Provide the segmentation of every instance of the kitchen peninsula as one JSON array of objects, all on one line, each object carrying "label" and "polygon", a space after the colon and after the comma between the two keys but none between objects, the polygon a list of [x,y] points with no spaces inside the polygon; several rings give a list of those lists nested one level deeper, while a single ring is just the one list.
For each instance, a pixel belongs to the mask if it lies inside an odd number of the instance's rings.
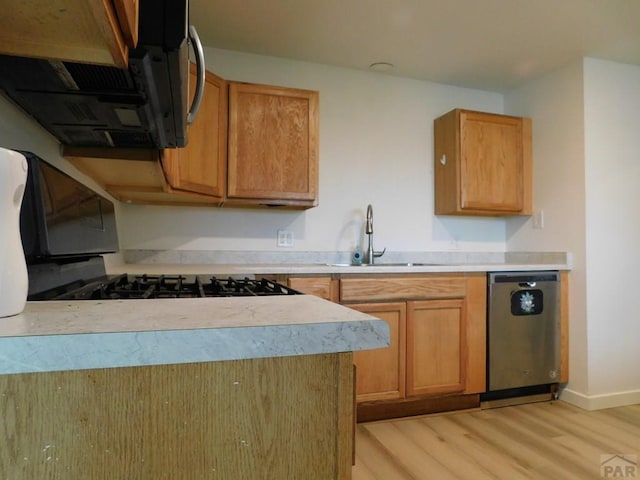
[{"label": "kitchen peninsula", "polygon": [[216,479],[350,478],[353,441],[353,350],[387,347],[390,337],[386,322],[308,295],[263,298],[159,299],[142,303],[134,300],[28,302],[23,314],[0,320],[0,411],[4,420],[0,427],[0,470],[7,478],[90,479]]}]

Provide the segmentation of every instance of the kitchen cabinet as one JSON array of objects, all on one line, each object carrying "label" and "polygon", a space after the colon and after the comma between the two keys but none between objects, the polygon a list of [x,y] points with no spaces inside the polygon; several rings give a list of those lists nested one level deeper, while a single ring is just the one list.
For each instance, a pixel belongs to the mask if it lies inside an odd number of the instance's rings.
[{"label": "kitchen cabinet", "polygon": [[84,63],[91,63],[122,67],[127,67],[129,48],[134,48],[137,42],[138,14],[138,0],[14,0],[4,3],[0,17],[3,27],[0,33],[0,53],[18,56],[43,58]]},{"label": "kitchen cabinet", "polygon": [[407,395],[459,393],[466,389],[465,361],[467,340],[466,333],[465,305],[463,298],[439,300],[415,301],[406,302],[408,306],[407,329],[407,355],[406,359],[407,381]]},{"label": "kitchen cabinet", "polygon": [[263,205],[307,208],[317,206],[318,181],[318,92],[313,91],[254,84],[229,82],[228,185],[226,205]]},{"label": "kitchen cabinet", "polygon": [[[188,128],[188,145],[184,148],[159,151],[152,149],[129,149],[89,148],[63,146],[63,156],[79,170],[89,176],[116,199],[128,203],[217,206],[222,202],[225,190],[227,113],[226,81],[206,71],[203,99],[200,110],[193,123]],[[196,64],[190,64],[190,92],[193,97],[196,81]]]},{"label": "kitchen cabinet", "polygon": [[560,333],[560,340],[561,344],[560,349],[561,353],[560,374],[558,381],[565,384],[569,381],[569,271],[560,271],[560,278],[561,283],[560,292],[560,320],[561,324]]},{"label": "kitchen cabinet", "polygon": [[462,395],[479,394],[485,390],[486,334],[486,275],[479,273],[454,274],[442,274],[411,276],[374,276],[363,278],[341,278],[340,283],[340,298],[342,304],[384,319],[391,325],[391,348],[354,353],[354,359],[357,369],[357,401],[363,402],[443,395],[455,393]]},{"label": "kitchen cabinet", "polygon": [[[288,287],[306,294],[314,295],[329,301],[335,302],[339,302],[339,280],[331,277],[332,276],[313,276],[295,277],[296,276],[285,278]],[[284,281],[279,278],[278,281]]]},{"label": "kitchen cabinet", "polygon": [[[312,91],[228,82],[210,72],[206,72],[203,102],[194,123],[188,127],[188,144],[185,148],[164,150],[89,148],[63,146],[63,156],[117,199],[129,203],[225,206],[279,206],[298,209],[317,206],[318,185],[318,93]],[[190,71],[190,86],[195,90],[196,68],[192,63]]]},{"label": "kitchen cabinet", "polygon": [[406,394],[406,376],[405,372],[406,364],[406,312],[407,308],[405,302],[395,302],[391,303],[349,304],[350,308],[372,315],[387,322],[390,330],[390,348],[354,352],[354,362],[356,366],[356,402],[368,401],[398,399],[404,398]]},{"label": "kitchen cabinet", "polygon": [[532,215],[532,128],[530,119],[517,117],[456,109],[434,120],[434,142],[435,213],[439,215],[484,215],[493,216],[516,215]]},{"label": "kitchen cabinet", "polygon": [[[227,139],[227,82],[223,79],[206,70],[204,94],[199,112],[194,121],[188,128],[188,145],[183,148],[163,150],[162,167],[170,188],[175,191],[192,192],[208,196],[212,202],[222,202],[225,195],[225,190]],[[195,86],[197,81],[195,64],[190,65],[190,83],[191,101],[195,92]]]},{"label": "kitchen cabinet", "polygon": [[219,201],[217,197],[173,189],[169,183],[162,168],[162,152],[154,149],[121,149],[62,146],[62,155],[81,172],[91,178],[107,192],[117,200],[127,203],[132,203],[166,205],[206,205],[213,206],[218,205]]}]

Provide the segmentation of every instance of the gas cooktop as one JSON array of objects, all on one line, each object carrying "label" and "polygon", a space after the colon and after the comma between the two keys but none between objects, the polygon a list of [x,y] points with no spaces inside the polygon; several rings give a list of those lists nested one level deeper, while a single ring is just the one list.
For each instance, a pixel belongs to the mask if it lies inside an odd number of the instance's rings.
[{"label": "gas cooktop", "polygon": [[69,285],[63,289],[55,289],[43,293],[32,300],[87,300],[130,299],[187,298],[257,296],[293,295],[301,293],[276,282],[267,279],[235,278],[230,277],[220,279],[214,276],[160,275],[138,275],[122,274],[92,281],[84,285]]}]

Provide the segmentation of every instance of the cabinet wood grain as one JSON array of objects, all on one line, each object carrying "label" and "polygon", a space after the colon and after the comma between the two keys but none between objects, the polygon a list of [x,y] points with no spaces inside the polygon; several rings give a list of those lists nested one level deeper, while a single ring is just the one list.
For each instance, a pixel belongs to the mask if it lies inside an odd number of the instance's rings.
[{"label": "cabinet wood grain", "polygon": [[435,214],[462,215],[530,215],[532,208],[532,160],[531,119],[456,109],[434,121]]},{"label": "cabinet wood grain", "polygon": [[162,152],[152,149],[135,149],[78,147],[62,146],[62,155],[80,171],[90,177],[117,200],[127,203],[186,205],[217,205],[218,201],[215,197],[191,192],[187,193],[172,189],[166,180],[161,163]]},{"label": "cabinet wood grain", "polygon": [[[200,109],[194,121],[188,128],[188,143],[185,148],[165,149],[163,153],[162,167],[168,183],[172,189],[203,194],[211,197],[211,202],[223,202],[226,188],[227,117],[227,82],[223,79],[206,70],[204,95]],[[190,64],[190,85],[191,101],[195,92],[196,76],[196,64]]]},{"label": "cabinet wood grain", "polygon": [[[401,415],[405,405],[414,413],[420,403],[411,399],[426,399],[455,394],[459,396],[478,394],[486,390],[486,273],[472,273],[341,277],[340,282],[340,301],[345,305],[384,319],[389,323],[392,331],[390,353],[385,353],[383,349],[366,352],[366,360],[360,361],[360,352],[356,352],[354,358],[358,367],[357,382],[367,385],[359,387],[357,400],[365,409],[387,411]],[[404,380],[390,377],[397,372],[404,372]],[[436,408],[433,402],[422,402],[424,408]],[[396,323],[405,329],[394,335]],[[391,389],[390,385],[404,385],[404,395],[400,388]],[[396,366],[396,358],[404,368]],[[394,402],[398,408],[391,407]]]},{"label": "cabinet wood grain", "polygon": [[412,276],[382,277],[354,278],[343,278],[340,283],[340,297],[342,302],[406,299],[418,299],[464,297],[466,291],[465,278],[459,275],[444,275],[423,276],[422,277]]},{"label": "cabinet wood grain", "polygon": [[439,394],[465,391],[467,350],[466,325],[466,312],[464,299],[417,301],[408,302],[407,335],[407,395]]},{"label": "cabinet wood grain", "polygon": [[319,276],[317,277],[288,277],[287,282],[288,286],[303,293],[314,295],[329,301],[338,302],[339,298],[339,280],[328,276]]},{"label": "cabinet wood grain", "polygon": [[485,273],[466,274],[466,331],[467,345],[466,370],[466,381],[465,394],[483,393],[486,389],[486,321],[487,281]]},{"label": "cabinet wood grain", "polygon": [[230,82],[229,87],[228,189],[227,194],[227,204],[298,205],[302,207],[317,206],[318,180],[318,92],[272,86]]},{"label": "cabinet wood grain", "polygon": [[192,364],[27,374],[0,376],[0,444],[0,470],[5,478],[66,480],[73,479],[111,480],[116,479],[196,479],[207,478],[280,480],[286,478],[351,479],[353,374],[351,353],[333,354]]},{"label": "cabinet wood grain", "polygon": [[359,402],[379,400],[397,399],[404,398],[406,391],[406,304],[402,302],[392,303],[356,304],[347,305],[351,308],[374,316],[387,322],[390,330],[390,348],[354,352],[354,362],[356,366],[356,400]]},{"label": "cabinet wood grain", "polygon": [[134,47],[137,40],[137,0],[37,0],[11,0],[4,2],[0,17],[3,27],[0,33],[0,53],[28,57],[34,57],[126,67],[128,62],[128,49]]},{"label": "cabinet wood grain", "polygon": [[559,382],[566,383],[569,381],[569,271],[563,271],[560,273],[561,287],[560,295],[561,335],[561,354],[560,375]]}]

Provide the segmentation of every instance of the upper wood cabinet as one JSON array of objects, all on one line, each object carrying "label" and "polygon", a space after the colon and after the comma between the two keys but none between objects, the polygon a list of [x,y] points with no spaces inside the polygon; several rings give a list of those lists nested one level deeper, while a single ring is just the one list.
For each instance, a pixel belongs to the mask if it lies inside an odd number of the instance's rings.
[{"label": "upper wood cabinet", "polygon": [[309,208],[317,205],[318,183],[318,92],[272,86],[230,82],[229,87],[228,178],[227,199],[225,203],[231,205],[264,205]]},{"label": "upper wood cabinet", "polygon": [[63,156],[80,171],[91,178],[117,200],[127,203],[170,205],[215,205],[219,203],[217,198],[206,195],[172,189],[165,177],[161,163],[161,151],[150,149],[134,149],[88,148],[63,146],[62,151]]},{"label": "upper wood cabinet", "polygon": [[[225,195],[226,183],[227,121],[227,81],[207,71],[205,75],[205,86],[203,99],[199,112],[194,121],[188,128],[188,143],[186,147],[174,149],[165,149],[163,153],[162,162],[163,169],[168,183],[172,189],[203,194],[209,196],[213,202],[222,202]],[[195,91],[195,86],[197,81],[195,64],[191,64],[190,73],[190,90],[192,99]]]},{"label": "upper wood cabinet", "polygon": [[531,119],[456,109],[434,120],[435,147],[434,151],[435,193],[435,213],[443,215],[530,215],[532,211],[532,156]]},{"label": "upper wood cabinet", "polygon": [[0,34],[0,53],[26,57],[35,57],[77,62],[109,65],[126,68],[128,59],[128,49],[135,47],[137,42],[138,0],[11,0],[4,3],[0,16],[2,27]]},{"label": "upper wood cabinet", "polygon": [[[134,203],[224,206],[282,206],[288,208],[309,208],[318,205],[318,92],[252,84],[230,83],[210,72],[206,72],[203,102],[194,123],[188,127],[188,144],[185,148],[163,150],[87,148],[63,147],[63,155],[79,169],[91,177],[118,200]],[[195,90],[196,67],[192,63],[190,73],[190,90]]]}]

